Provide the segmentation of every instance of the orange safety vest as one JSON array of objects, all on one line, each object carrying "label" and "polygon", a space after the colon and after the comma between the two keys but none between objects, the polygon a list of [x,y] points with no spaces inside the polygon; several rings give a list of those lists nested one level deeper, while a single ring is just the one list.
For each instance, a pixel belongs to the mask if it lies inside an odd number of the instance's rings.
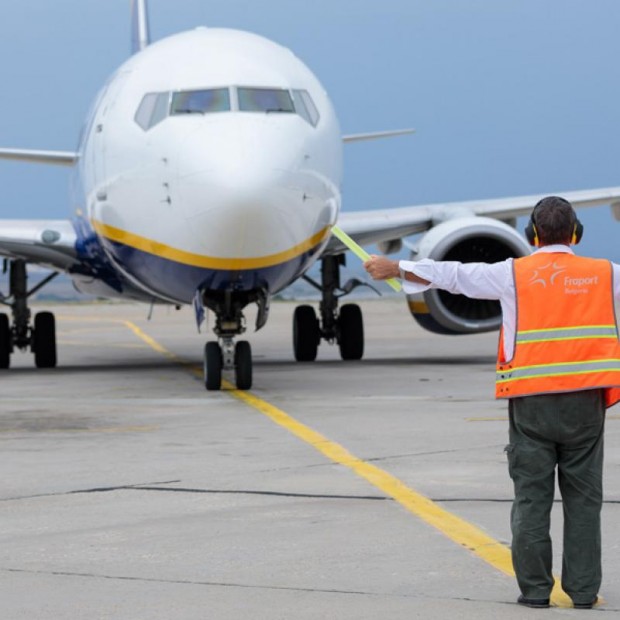
[{"label": "orange safety vest", "polygon": [[513,358],[509,360],[504,359],[503,329],[500,333],[500,345],[497,364],[496,398],[509,398],[538,394],[565,392],[604,388],[607,408],[620,401],[620,345],[615,315],[612,266],[609,261],[575,256],[569,253],[540,253],[514,260],[513,265],[516,299],[516,326]]}]

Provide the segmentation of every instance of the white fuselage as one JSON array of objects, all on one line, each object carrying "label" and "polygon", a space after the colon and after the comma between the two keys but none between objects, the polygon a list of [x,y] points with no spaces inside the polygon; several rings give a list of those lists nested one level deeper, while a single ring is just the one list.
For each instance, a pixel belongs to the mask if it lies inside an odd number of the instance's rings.
[{"label": "white fuselage", "polygon": [[[326,244],[340,208],[342,149],[338,122],[325,91],[309,69],[287,49],[256,35],[233,30],[201,28],[163,39],[130,58],[109,80],[95,103],[81,139],[79,164],[75,182],[77,215],[84,229],[92,229],[111,264],[133,285],[155,299],[189,303],[197,291],[251,290],[258,287],[273,295],[307,270]],[[300,99],[305,91],[316,108],[313,117]],[[219,98],[211,108],[199,108],[215,92]],[[274,107],[264,102],[277,94],[285,103]]]}]

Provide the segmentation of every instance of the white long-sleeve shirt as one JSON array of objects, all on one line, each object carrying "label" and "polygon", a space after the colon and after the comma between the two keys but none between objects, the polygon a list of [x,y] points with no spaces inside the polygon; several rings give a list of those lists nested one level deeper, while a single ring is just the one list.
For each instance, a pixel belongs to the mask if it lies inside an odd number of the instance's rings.
[{"label": "white long-sleeve shirt", "polygon": [[[399,261],[399,267],[405,272],[409,271],[422,278],[429,281],[429,285],[414,283],[403,279],[403,291],[408,294],[420,293],[431,288],[438,288],[454,294],[462,294],[471,298],[496,300],[500,302],[503,319],[505,359],[512,359],[516,324],[516,299],[513,269],[513,258],[497,263],[462,263],[454,261],[435,261],[427,258],[416,262],[403,260]],[[549,245],[538,249],[536,253],[573,253],[570,247],[563,245]],[[612,263],[615,300],[620,300],[620,265]]]}]

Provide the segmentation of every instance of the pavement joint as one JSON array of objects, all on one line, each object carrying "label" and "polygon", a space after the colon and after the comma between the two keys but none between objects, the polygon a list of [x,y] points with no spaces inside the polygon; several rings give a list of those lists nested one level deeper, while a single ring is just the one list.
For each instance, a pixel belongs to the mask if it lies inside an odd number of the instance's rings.
[{"label": "pavement joint", "polygon": [[371,501],[393,501],[392,497],[373,495],[354,495],[284,492],[241,489],[205,489],[170,487],[163,487],[155,485],[179,483],[180,479],[162,482],[92,488],[8,498],[0,498],[0,502],[15,501],[57,496],[66,496],[84,494],[105,493],[119,491],[134,491],[169,492],[195,494],[212,494],[253,495],[292,498],[323,499],[337,499]]},{"label": "pavement joint", "polygon": [[136,486],[132,487],[120,487],[119,490],[140,490],[205,494],[242,494],[283,497],[298,498],[321,499],[343,499],[381,501],[393,501],[392,498],[383,496],[363,495],[320,494],[268,491],[235,489],[202,489],[180,488],[164,488],[153,486]]},{"label": "pavement joint", "polygon": [[[425,600],[437,600],[437,597],[426,596],[422,594],[414,594],[387,592],[379,592],[330,588],[318,588],[294,586],[255,584],[228,582],[171,579],[87,573],[68,571],[49,571],[13,568],[0,568],[0,572],[65,577],[75,577],[91,579],[126,581],[175,585],[203,586],[210,587],[286,591],[323,594],[330,594],[398,599]],[[517,605],[514,601],[477,599],[470,597],[441,597],[441,600],[460,601],[475,604],[490,604]],[[612,611],[611,608],[599,611]]]},{"label": "pavement joint", "polygon": [[366,458],[364,460],[367,462],[375,462],[382,461],[405,458],[425,456],[445,454],[464,453],[476,452],[483,449],[497,448],[503,450],[505,443],[500,444],[496,444],[481,446],[468,446],[467,448],[459,449],[439,450],[435,451],[417,452]]},{"label": "pavement joint", "polygon": [[160,485],[178,483],[182,481],[178,480],[171,480],[169,481],[159,481],[155,482],[139,483],[132,485],[126,485],[111,487],[102,487],[87,489],[82,489],[66,491],[53,492],[5,498],[0,498],[0,502],[19,501],[24,500],[41,498],[45,497],[64,496],[79,494],[102,492],[124,489],[140,488],[142,486]]},{"label": "pavement joint", "polygon": [[69,571],[47,571],[12,568],[0,568],[0,572],[69,577],[77,577],[97,579],[169,584],[202,586],[270,590],[278,590],[317,593],[353,595],[385,597],[418,598],[414,596],[403,594],[336,589],[309,588],[290,586],[266,585],[226,582],[155,578],[75,572]]}]

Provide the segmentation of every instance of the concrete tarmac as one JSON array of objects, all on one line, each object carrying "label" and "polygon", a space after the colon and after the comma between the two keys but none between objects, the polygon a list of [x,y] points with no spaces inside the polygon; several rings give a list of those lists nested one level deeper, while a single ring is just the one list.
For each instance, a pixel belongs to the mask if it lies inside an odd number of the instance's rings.
[{"label": "concrete tarmac", "polygon": [[[518,592],[514,579],[471,552],[466,544],[424,521],[357,472],[370,464],[402,483],[401,493],[416,492],[508,547],[510,540],[509,517],[512,488],[503,451],[507,438],[506,406],[492,398],[497,334],[462,337],[437,336],[423,331],[411,318],[403,300],[362,301],[367,338],[362,362],[341,362],[337,348],[322,342],[316,363],[295,363],[291,343],[293,303],[274,303],[268,325],[257,334],[247,333],[254,352],[254,402],[241,401],[233,391],[207,392],[198,374],[207,333],[197,334],[191,309],[156,308],[149,322],[145,306],[119,304],[46,306],[57,314],[59,368],[36,371],[30,353],[14,353],[11,370],[0,373],[0,619],[236,620],[461,618],[468,619],[575,617],[594,612],[620,618],[620,533],[616,525],[620,512],[620,409],[608,411],[603,519],[603,606],[591,612],[555,607],[548,610],[528,610],[515,604]],[[561,569],[561,502],[553,510],[555,573]],[[345,466],[327,458],[325,448],[348,451]],[[281,424],[265,413],[270,411],[290,416]],[[304,424],[301,437],[290,432],[295,423]]]}]

